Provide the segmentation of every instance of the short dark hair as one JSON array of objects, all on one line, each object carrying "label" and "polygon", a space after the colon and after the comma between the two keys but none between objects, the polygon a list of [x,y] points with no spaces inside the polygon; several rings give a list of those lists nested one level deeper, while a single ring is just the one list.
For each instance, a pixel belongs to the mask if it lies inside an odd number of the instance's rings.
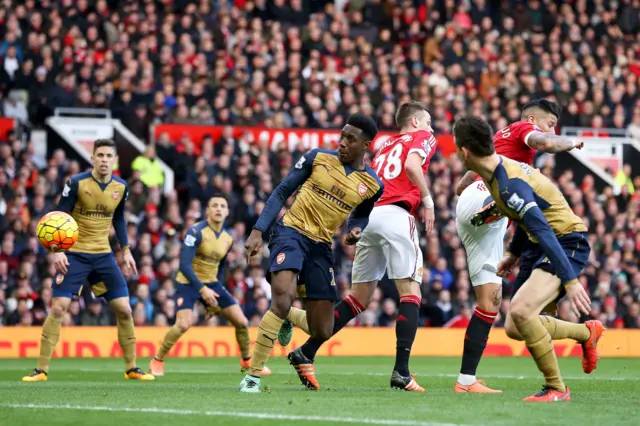
[{"label": "short dark hair", "polygon": [[475,155],[485,157],[495,153],[495,149],[493,139],[493,132],[491,127],[486,121],[479,117],[475,116],[462,117],[455,123],[453,131],[456,145],[460,148],[465,148]]},{"label": "short dark hair", "polygon": [[412,100],[401,105],[398,109],[395,116],[395,120],[396,124],[399,128],[403,128],[409,124],[409,120],[418,112],[423,111],[428,113],[427,107],[424,103],[417,101]]},{"label": "short dark hair", "polygon": [[350,115],[348,119],[346,124],[351,125],[361,130],[368,140],[373,140],[376,135],[378,130],[375,121],[370,117],[361,113],[355,113]]},{"label": "short dark hair", "polygon": [[526,103],[523,107],[521,116],[524,118],[527,111],[534,109],[539,109],[545,112],[555,115],[559,119],[561,115],[562,111],[562,107],[558,104],[552,101],[544,99],[535,99]]},{"label": "short dark hair", "polygon": [[208,204],[213,198],[219,198],[224,199],[228,204],[228,198],[224,193],[220,192],[216,192],[208,199],[210,200],[206,203]]},{"label": "short dark hair", "polygon": [[112,148],[115,152],[117,152],[116,145],[114,141],[110,139],[98,139],[94,141],[93,149],[93,153],[95,153],[98,148],[104,147],[108,147]]}]

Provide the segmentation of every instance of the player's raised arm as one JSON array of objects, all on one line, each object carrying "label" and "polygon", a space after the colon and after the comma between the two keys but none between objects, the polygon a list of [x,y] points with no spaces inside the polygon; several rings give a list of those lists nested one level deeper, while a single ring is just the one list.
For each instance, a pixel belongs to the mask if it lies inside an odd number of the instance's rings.
[{"label": "player's raised arm", "polygon": [[61,195],[60,199],[56,208],[57,211],[62,211],[71,214],[75,205],[77,199],[78,191],[78,182],[71,177],[66,182]]},{"label": "player's raised arm", "polygon": [[477,179],[478,175],[478,174],[472,171],[467,171],[465,174],[457,184],[455,189],[456,195],[461,195],[463,191]]},{"label": "player's raised arm", "polygon": [[434,203],[427,185],[422,167],[426,159],[425,154],[427,154],[424,150],[421,152],[411,150],[405,162],[405,168],[407,176],[411,183],[419,189],[422,202],[426,210],[424,219],[428,235],[432,232],[435,219]]},{"label": "player's raised arm", "polygon": [[570,137],[559,136],[554,133],[533,131],[527,137],[525,141],[528,146],[537,150],[549,153],[556,153],[569,151],[575,148],[580,149],[584,146],[584,142],[578,139]]},{"label": "player's raised arm", "polygon": [[192,265],[194,259],[198,248],[202,240],[202,233],[195,227],[191,227],[188,231],[183,242],[180,252],[179,270],[187,279],[190,285],[197,291],[201,292],[206,288],[196,275]]}]

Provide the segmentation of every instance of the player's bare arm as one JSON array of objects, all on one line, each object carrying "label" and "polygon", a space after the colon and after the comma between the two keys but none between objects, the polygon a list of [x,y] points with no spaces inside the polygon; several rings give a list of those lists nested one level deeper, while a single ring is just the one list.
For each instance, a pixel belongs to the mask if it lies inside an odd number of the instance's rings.
[{"label": "player's bare arm", "polygon": [[542,152],[551,153],[556,153],[569,151],[575,148],[578,149],[582,149],[584,145],[584,142],[578,139],[570,137],[560,136],[550,132],[534,132],[529,135],[527,142],[528,146]]},{"label": "player's bare arm", "polygon": [[463,191],[477,179],[478,175],[478,174],[472,171],[467,171],[465,174],[457,184],[455,189],[456,195],[461,195]]},{"label": "player's bare arm", "polygon": [[425,210],[423,220],[426,225],[427,234],[430,234],[433,230],[435,218],[434,203],[429,190],[423,173],[422,166],[424,159],[421,155],[415,152],[409,154],[405,163],[405,169],[410,182],[420,190],[420,194]]}]

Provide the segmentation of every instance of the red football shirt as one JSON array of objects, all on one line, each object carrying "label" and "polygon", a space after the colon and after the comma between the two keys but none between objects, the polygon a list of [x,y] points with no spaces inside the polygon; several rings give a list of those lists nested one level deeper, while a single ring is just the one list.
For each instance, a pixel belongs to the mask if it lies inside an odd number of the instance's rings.
[{"label": "red football shirt", "polygon": [[409,154],[416,152],[422,157],[422,170],[426,173],[431,159],[435,152],[436,146],[436,138],[430,133],[426,131],[417,131],[409,133],[395,135],[385,142],[372,161],[372,166],[384,184],[384,193],[375,206],[392,204],[402,202],[410,209],[410,213],[414,214],[421,201],[419,188],[411,183],[406,173],[404,165]]},{"label": "red football shirt", "polygon": [[506,127],[495,133],[494,138],[494,142],[496,153],[516,161],[532,165],[536,150],[528,146],[528,139],[533,132],[543,132],[540,128],[530,123],[522,121],[518,121]]}]

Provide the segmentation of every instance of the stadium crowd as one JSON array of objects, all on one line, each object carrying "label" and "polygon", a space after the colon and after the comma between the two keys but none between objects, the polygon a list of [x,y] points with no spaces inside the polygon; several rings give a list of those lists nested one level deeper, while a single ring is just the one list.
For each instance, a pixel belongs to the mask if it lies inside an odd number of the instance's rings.
[{"label": "stadium crowd", "polygon": [[[496,129],[519,119],[519,107],[531,98],[545,97],[556,100],[565,108],[559,125],[625,128],[640,123],[640,0],[558,2],[547,0],[489,2],[443,0],[410,1],[203,0],[196,2],[175,0],[3,1],[0,6],[0,116],[14,117],[27,129],[40,126],[56,107],[108,108],[142,139],[150,142],[149,126],[159,122],[286,127],[341,128],[347,115],[358,110],[376,117],[381,129],[392,129],[395,107],[411,98],[430,104],[436,134],[448,133],[456,116],[470,113],[486,117]],[[206,139],[196,154],[189,138],[174,142],[163,136],[146,154],[151,163],[156,155],[176,170],[176,190],[164,195],[158,187],[146,187],[138,173],[131,178],[128,217],[130,239],[140,275],[129,279],[136,325],[166,325],[175,319],[172,276],[177,267],[181,233],[202,216],[205,203],[214,190],[226,193],[232,211],[227,225],[236,242],[228,261],[225,282],[255,326],[269,305],[270,289],[265,279],[265,257],[257,257],[247,265],[242,244],[272,190],[302,153],[302,149],[269,151],[265,145],[244,145],[226,133],[220,140]],[[53,266],[33,235],[38,217],[54,207],[65,179],[83,168],[59,150],[49,159],[37,157],[33,146],[11,134],[0,146],[0,325],[41,325],[51,300]],[[593,298],[593,315],[610,327],[640,327],[640,191],[640,182],[629,181],[616,196],[611,188],[596,194],[591,176],[575,183],[571,171],[555,178],[576,212],[588,222],[593,251],[591,263],[580,278]],[[422,321],[427,326],[465,327],[471,315],[471,294],[464,251],[455,231],[455,183],[464,171],[458,159],[436,155],[428,172],[437,210],[437,234],[421,238],[425,257]],[[367,310],[353,322],[362,326],[393,326],[396,313],[396,290],[385,280]],[[105,325],[115,323],[106,306],[87,293],[72,304],[64,325]],[[347,293],[354,250],[338,234],[335,241],[336,281],[342,293]],[[553,175],[553,157],[543,157],[538,162],[548,175]],[[577,320],[563,302],[557,312],[564,319]],[[509,296],[512,277],[505,281],[504,294]],[[505,296],[502,313],[510,301]]]}]

